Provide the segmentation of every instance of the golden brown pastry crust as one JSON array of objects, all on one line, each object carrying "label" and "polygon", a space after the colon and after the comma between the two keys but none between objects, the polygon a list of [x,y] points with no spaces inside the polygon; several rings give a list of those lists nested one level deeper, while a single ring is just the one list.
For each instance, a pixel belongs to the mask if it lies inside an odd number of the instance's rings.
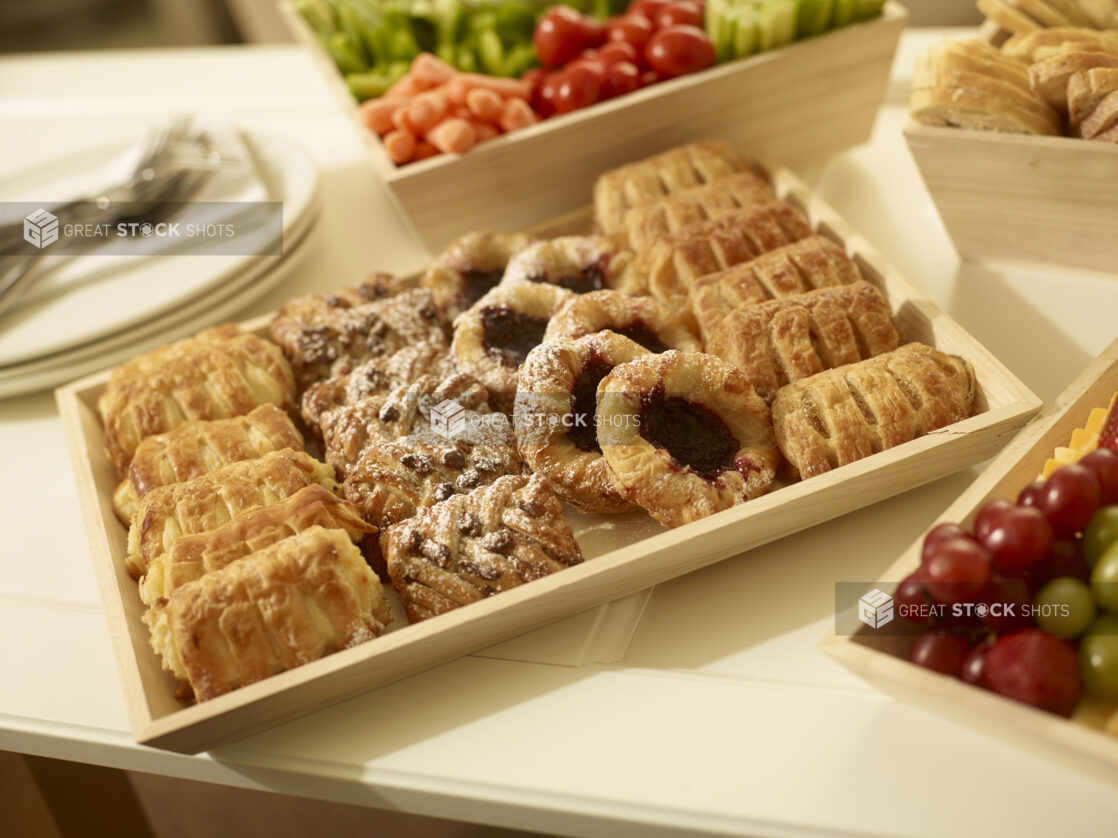
[{"label": "golden brown pastry crust", "polygon": [[303,453],[284,449],[255,459],[236,462],[189,481],[167,485],[149,492],[141,501],[129,531],[127,559],[130,573],[137,579],[156,558],[170,548],[179,537],[212,530],[228,522],[238,513],[254,506],[264,506],[294,494],[308,485],[317,483],[331,490],[337,489],[333,468]]},{"label": "golden brown pastry crust", "polygon": [[268,404],[256,408],[246,415],[223,420],[195,420],[184,423],[169,433],[148,437],[137,448],[128,471],[128,476],[118,487],[113,496],[114,509],[119,519],[128,526],[131,521],[140,499],[152,489],[201,476],[229,463],[255,458],[267,453],[284,449],[303,450],[303,438],[284,411],[274,405]]},{"label": "golden brown pastry crust", "polygon": [[168,551],[155,558],[140,581],[140,598],[149,606],[153,606],[184,585],[284,539],[315,526],[344,530],[356,544],[377,532],[377,528],[365,522],[354,506],[318,484],[311,484],[291,495],[266,506],[258,506],[241,511],[226,523],[212,530],[178,538]]},{"label": "golden brown pastry crust", "polygon": [[699,277],[749,261],[760,255],[808,237],[812,232],[809,222],[800,212],[787,203],[778,201],[755,206],[685,228],[676,233],[662,235],[642,259],[636,270],[645,272],[651,294],[674,311],[687,311],[689,291]]},{"label": "golden brown pastry crust", "polygon": [[763,495],[771,487],[779,459],[768,408],[743,373],[712,355],[671,351],[658,355],[646,355],[615,368],[598,386],[598,439],[612,474],[613,484],[622,496],[645,509],[664,526],[676,527]]},{"label": "golden brown pastry crust", "polygon": [[223,419],[248,413],[260,404],[292,405],[294,394],[292,371],[277,345],[241,331],[235,324],[226,324],[148,352],[114,369],[97,405],[104,426],[106,450],[121,479],[125,476],[137,446],[148,436],[170,431],[187,421]]},{"label": "golden brown pastry crust", "polygon": [[190,685],[198,701],[204,701],[377,637],[384,632],[390,617],[380,583],[343,530],[312,527],[180,587],[163,605],[149,610],[143,617],[152,632],[152,647],[162,656],[165,668]]},{"label": "golden brown pastry crust", "polygon": [[803,379],[780,389],[772,405],[773,421],[781,451],[805,479],[909,441],[968,417],[973,407],[976,386],[973,368],[966,360],[946,354],[919,343],[910,343],[892,352]]},{"label": "golden brown pastry crust", "polygon": [[632,253],[628,250],[618,247],[614,239],[602,236],[565,236],[537,242],[515,254],[510,260],[501,285],[505,286],[526,283],[535,283],[556,285],[578,294],[609,288],[632,292],[641,292],[643,284],[638,276],[630,271]]},{"label": "golden brown pastry crust", "polygon": [[633,506],[614,489],[609,467],[597,442],[596,429],[597,385],[614,367],[649,353],[642,346],[613,332],[600,332],[579,338],[546,341],[530,353],[521,371],[513,421],[520,454],[532,469],[546,478],[559,497],[581,511],[591,513],[613,513],[625,511]]},{"label": "golden brown pastry crust", "polygon": [[626,337],[654,352],[676,349],[686,352],[700,350],[700,343],[679,317],[658,301],[650,297],[624,293],[607,289],[579,295],[563,304],[547,326],[545,341],[561,338],[576,338],[608,330]]},{"label": "golden brown pastry crust", "polygon": [[715,219],[753,205],[775,201],[776,197],[772,184],[762,172],[748,168],[715,180],[707,185],[684,190],[632,208],[625,215],[623,232],[630,250],[639,253],[651,246],[660,235],[678,232],[689,225]]},{"label": "golden brown pastry crust", "polygon": [[450,244],[430,265],[420,280],[420,286],[431,291],[436,304],[441,308],[448,322],[452,322],[459,314],[468,309],[487,292],[498,285],[512,256],[535,242],[535,237],[522,233],[484,233],[472,232],[464,235]]},{"label": "golden brown pastry crust", "polygon": [[582,554],[566,521],[559,500],[541,475],[527,476],[506,476],[467,495],[458,495],[420,512],[417,516],[392,527],[382,536],[381,542],[391,580],[412,622],[424,620],[582,562]]},{"label": "golden brown pastry crust", "polygon": [[455,322],[452,352],[459,370],[477,379],[489,390],[491,405],[507,413],[511,413],[517,385],[518,370],[529,352],[542,341],[548,322],[563,303],[575,296],[572,292],[554,285],[528,282],[501,286],[490,291]]},{"label": "golden brown pastry crust", "polygon": [[709,351],[741,369],[752,382],[763,399],[770,402],[780,387],[831,368],[846,365],[897,349],[900,339],[888,301],[878,289],[861,280],[855,284],[821,289],[784,299],[738,308],[721,321],[707,347]]},{"label": "golden brown pastry crust", "polygon": [[[390,355],[409,345],[425,342],[446,346],[448,326],[429,291],[424,289],[407,290],[388,296],[397,286],[370,282],[353,289],[337,289],[331,293],[307,295],[292,299],[280,308],[270,326],[271,335],[291,362],[300,394],[315,382],[352,371],[356,366],[370,359]],[[361,303],[366,292],[371,299]]]},{"label": "golden brown pastry crust", "polygon": [[612,235],[622,231],[626,212],[631,208],[689,188],[701,186],[746,168],[747,164],[730,144],[722,140],[704,140],[687,144],[624,166],[608,171],[599,177],[594,188],[594,210],[596,226],[605,234]]},{"label": "golden brown pastry crust", "polygon": [[854,283],[862,279],[859,269],[843,248],[824,236],[814,235],[777,249],[734,267],[698,278],[690,290],[690,304],[704,341],[709,341],[722,318],[740,306],[761,303],[771,299],[780,299],[817,289]]}]

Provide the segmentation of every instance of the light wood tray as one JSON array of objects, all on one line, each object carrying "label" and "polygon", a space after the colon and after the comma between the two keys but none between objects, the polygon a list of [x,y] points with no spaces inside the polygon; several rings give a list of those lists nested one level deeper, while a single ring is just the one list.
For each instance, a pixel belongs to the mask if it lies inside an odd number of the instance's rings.
[{"label": "light wood tray", "polygon": [[279,6],[289,30],[310,52],[341,105],[351,115],[367,145],[369,157],[419,238],[435,252],[451,239],[472,229],[511,230],[542,223],[557,214],[575,211],[584,205],[597,176],[603,171],[687,142],[712,136],[724,137],[752,154],[770,157],[788,165],[819,159],[869,140],[886,89],[889,73],[908,13],[899,3],[889,1],[880,17],[657,85],[491,140],[463,155],[444,155],[398,168],[388,157],[378,137],[363,126],[357,105],[337,67],[312,30],[288,2]]},{"label": "light wood tray", "polygon": [[[1073,722],[1000,697],[993,693],[913,665],[906,660],[916,636],[876,635],[876,631],[864,626],[851,636],[830,634],[820,643],[823,651],[884,692],[975,729],[1118,784],[1118,738],[1099,730],[1106,718],[1103,706],[1083,706]],[[989,499],[999,497],[1012,499],[1039,474],[1056,447],[1067,444],[1075,427],[1083,427],[1092,408],[1105,406],[1118,387],[1118,339],[1101,354],[1059,398],[1019,435],[941,517],[941,521],[972,523],[974,512]],[[884,575],[881,583],[890,589],[919,566],[922,536]]]},{"label": "light wood tray", "polygon": [[[975,416],[922,438],[810,480],[783,487],[766,496],[671,531],[663,531],[646,516],[611,519],[602,515],[596,528],[583,521],[575,526],[576,533],[613,529],[619,538],[613,548],[597,555],[579,538],[590,559],[585,563],[431,620],[405,627],[370,642],[194,706],[184,707],[174,696],[174,686],[150,648],[136,585],[125,569],[126,531],[114,516],[111,499],[117,478],[103,451],[101,426],[95,404],[107,381],[107,373],[82,380],[57,391],[84,516],[134,734],[140,743],[176,751],[195,752],[243,737],[572,614],[694,570],[928,482],[991,456],[1040,408],[1040,401],[979,343],[885,264],[879,254],[789,171],[772,172],[778,194],[804,211],[819,231],[847,247],[866,277],[886,293],[905,339],[922,341],[967,358],[975,368],[979,390]],[[585,211],[550,225],[553,232],[588,228],[589,214]],[[246,323],[244,328],[264,334],[267,320]]]}]

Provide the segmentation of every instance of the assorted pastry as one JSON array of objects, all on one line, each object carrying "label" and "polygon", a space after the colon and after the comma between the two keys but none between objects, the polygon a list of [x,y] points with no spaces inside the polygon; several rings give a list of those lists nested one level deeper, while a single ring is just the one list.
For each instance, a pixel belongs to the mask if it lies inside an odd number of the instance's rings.
[{"label": "assorted pastry", "polygon": [[594,190],[595,234],[541,240],[525,234],[470,234],[454,243],[415,281],[376,274],[357,286],[294,298],[275,313],[267,339],[225,325],[149,353],[113,371],[99,403],[108,458],[121,482],[113,497],[115,512],[129,527],[124,568],[137,580],[154,648],[188,697],[201,701],[377,636],[394,626],[383,584],[390,584],[410,622],[427,619],[581,562],[583,557],[563,508],[601,516],[640,509],[668,528],[680,526],[750,501],[789,481],[808,479],[959,421],[974,409],[977,383],[968,361],[903,339],[887,296],[852,258],[725,142],[704,140],[603,174]]}]

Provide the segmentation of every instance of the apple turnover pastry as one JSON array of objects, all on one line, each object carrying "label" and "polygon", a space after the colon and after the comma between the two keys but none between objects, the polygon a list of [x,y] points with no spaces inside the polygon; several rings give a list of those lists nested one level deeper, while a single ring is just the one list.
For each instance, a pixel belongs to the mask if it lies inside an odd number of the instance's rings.
[{"label": "apple turnover pastry", "polygon": [[919,437],[969,417],[975,399],[975,376],[968,361],[936,350],[919,343],[910,343],[892,352],[806,378],[779,389],[771,407],[779,449],[805,480]]},{"label": "apple turnover pastry", "polygon": [[315,526],[344,530],[356,544],[377,533],[377,528],[365,522],[353,505],[341,499],[319,484],[311,484],[292,495],[265,506],[252,507],[239,513],[226,523],[212,530],[178,538],[169,550],[153,560],[139,583],[140,598],[149,606],[153,606],[184,585],[291,536]]},{"label": "apple turnover pastry", "polygon": [[180,537],[212,530],[228,522],[241,511],[256,506],[264,506],[294,494],[309,485],[317,483],[332,491],[337,488],[333,468],[300,451],[284,450],[264,455],[257,459],[233,463],[201,477],[152,490],[141,500],[129,530],[127,563],[130,572],[136,579]]},{"label": "apple turnover pastry", "polygon": [[614,368],[598,387],[597,427],[598,441],[611,471],[613,483],[621,496],[644,509],[667,528],[685,524],[764,494],[772,485],[780,456],[774,438],[769,409],[742,372],[712,355],[671,351],[657,355],[645,355]]},{"label": "apple turnover pastry", "polygon": [[459,314],[468,309],[501,281],[512,256],[533,243],[534,237],[521,233],[475,233],[466,234],[450,244],[429,267],[420,281],[420,286],[430,290],[436,303],[442,310],[448,322],[452,322]]},{"label": "apple turnover pastry", "polygon": [[900,339],[888,302],[879,290],[867,282],[860,281],[855,284],[821,289],[781,300],[741,307],[722,320],[707,347],[709,351],[741,369],[752,382],[764,400],[770,402],[780,387],[823,371],[853,363],[897,349]]},{"label": "apple turnover pastry", "polygon": [[[313,294],[295,298],[281,307],[270,325],[271,336],[291,362],[300,394],[317,381],[344,374],[365,361],[393,354],[406,346],[424,342],[446,346],[448,327],[433,299],[431,292],[425,289],[411,289],[386,297],[380,284],[368,283],[353,289],[341,289],[325,294]],[[367,289],[372,301],[358,303],[363,297],[362,289]]]},{"label": "apple turnover pastry", "polygon": [[292,371],[279,348],[268,341],[242,332],[235,324],[226,324],[156,349],[114,369],[97,404],[104,428],[106,451],[120,478],[124,478],[137,446],[148,436],[169,432],[186,421],[223,419],[245,414],[261,404],[292,405],[294,397]]},{"label": "apple turnover pastry", "polygon": [[583,557],[569,525],[563,517],[561,503],[541,475],[525,476],[505,476],[466,495],[456,495],[421,512],[413,518],[393,526],[382,536],[381,543],[391,579],[411,622],[424,620],[532,581],[581,562]]},{"label": "apple turnover pastry", "polygon": [[600,236],[566,236],[538,242],[517,253],[510,261],[501,285],[511,285],[530,282],[558,286],[579,294],[610,288],[635,292],[641,290],[637,277],[629,272],[632,255],[629,250],[620,249],[611,238]]},{"label": "apple turnover pastry", "polygon": [[672,311],[651,297],[624,293],[607,289],[582,294],[564,303],[549,323],[545,332],[545,341],[560,338],[576,338],[608,330],[628,338],[652,352],[661,352],[671,348],[687,352],[701,350],[700,344],[694,335]]},{"label": "apple turnover pastry", "polygon": [[780,299],[819,288],[843,285],[859,281],[862,277],[857,266],[841,247],[824,236],[813,235],[725,270],[699,277],[690,290],[690,304],[704,341],[708,343],[722,318],[741,306],[765,302],[770,299]]},{"label": "apple turnover pastry", "polygon": [[626,213],[623,231],[630,249],[638,253],[651,246],[659,235],[678,232],[689,225],[718,218],[751,206],[777,200],[771,182],[761,173],[748,168],[739,172],[716,180],[704,186],[688,189],[651,202],[635,206]]},{"label": "apple turnover pastry", "polygon": [[151,646],[162,659],[165,669],[190,686],[197,701],[205,701],[374,638],[385,632],[390,616],[380,583],[344,530],[312,527],[177,588],[165,602],[147,611],[143,617],[151,632]]},{"label": "apple turnover pastry", "polygon": [[689,291],[699,277],[724,270],[812,235],[812,229],[806,218],[796,209],[784,202],[770,202],[687,227],[676,233],[661,235],[643,258],[637,270],[645,273],[651,294],[674,311],[687,311]]},{"label": "apple turnover pastry", "polygon": [[303,450],[303,438],[284,411],[271,403],[256,408],[246,415],[223,420],[193,420],[184,423],[169,433],[148,437],[137,447],[125,480],[120,483],[113,496],[113,506],[118,517],[126,526],[130,523],[141,498],[155,488],[201,476],[233,462],[256,458],[270,452],[286,449]]},{"label": "apple turnover pastry", "polygon": [[513,421],[519,451],[532,470],[545,476],[559,497],[581,511],[592,513],[611,513],[623,511],[632,507],[615,489],[597,437],[597,386],[615,367],[649,353],[630,339],[608,331],[571,339],[546,341],[531,352],[521,370]]},{"label": "apple turnover pastry", "polygon": [[528,282],[501,286],[490,291],[456,321],[452,346],[452,351],[459,370],[476,378],[489,390],[493,406],[507,413],[511,413],[517,386],[518,370],[530,351],[542,342],[549,321],[562,304],[574,296],[573,292],[552,284]]},{"label": "apple turnover pastry", "polygon": [[670,150],[606,172],[595,183],[593,195],[595,221],[599,230],[608,235],[622,233],[626,213],[631,208],[683,190],[701,186],[747,168],[747,164],[729,142],[721,140],[703,140],[680,146]]}]

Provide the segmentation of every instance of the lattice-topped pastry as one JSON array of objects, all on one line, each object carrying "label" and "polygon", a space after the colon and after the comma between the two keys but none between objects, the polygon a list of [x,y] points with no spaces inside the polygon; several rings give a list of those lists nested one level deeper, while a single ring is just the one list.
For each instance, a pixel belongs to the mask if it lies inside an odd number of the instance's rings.
[{"label": "lattice-topped pastry", "polygon": [[672,311],[653,298],[610,290],[601,290],[579,295],[563,304],[547,326],[545,341],[560,338],[577,338],[607,330],[626,337],[654,353],[672,349],[683,351],[698,351],[701,347],[694,335]]},{"label": "lattice-topped pastry", "polygon": [[314,526],[344,530],[356,544],[377,533],[377,528],[365,522],[355,507],[319,484],[311,484],[293,494],[268,505],[247,508],[216,529],[178,538],[170,549],[153,560],[139,583],[141,599],[152,607],[182,586],[257,551]]},{"label": "lattice-topped pastry", "polygon": [[679,231],[692,224],[715,219],[753,205],[771,202],[777,198],[772,185],[763,174],[752,169],[747,169],[718,179],[704,186],[688,189],[632,208],[626,213],[623,232],[631,250],[638,253],[652,245],[658,236]]},{"label": "lattice-topped pastry", "polygon": [[177,589],[165,603],[147,611],[143,618],[151,631],[152,648],[163,658],[164,668],[189,685],[198,701],[204,701],[377,637],[385,631],[390,618],[381,585],[344,530],[313,527],[242,558]]},{"label": "lattice-topped pastry", "polygon": [[[325,294],[313,294],[295,298],[282,306],[271,323],[271,335],[291,362],[300,393],[315,382],[347,373],[363,361],[390,355],[407,346],[423,342],[446,345],[448,326],[428,289],[411,289],[387,297],[384,283],[371,281],[354,289],[341,289]],[[372,298],[369,302],[359,302],[366,292]],[[388,292],[396,287],[389,283]]]},{"label": "lattice-topped pastry", "polygon": [[690,289],[690,305],[704,341],[709,341],[722,318],[740,306],[784,298],[816,289],[854,283],[862,278],[857,266],[841,247],[824,236],[810,236],[725,270],[699,277]]},{"label": "lattice-topped pastry", "polygon": [[773,422],[781,452],[805,479],[909,441],[968,417],[973,407],[976,387],[973,367],[965,360],[917,343],[910,343],[892,352],[814,375],[779,389],[772,405]]},{"label": "lattice-topped pastry", "polygon": [[401,385],[386,395],[370,397],[341,407],[323,415],[321,424],[323,433],[326,460],[344,476],[366,449],[378,442],[388,442],[405,437],[429,438],[433,434],[432,423],[442,421],[442,413],[438,411],[433,415],[431,410],[451,401],[455,413],[466,410],[474,415],[490,414],[489,395],[485,387],[469,375],[455,373],[442,380],[426,375],[412,383]]},{"label": "lattice-topped pastry", "polygon": [[255,458],[267,453],[284,449],[303,450],[303,438],[284,411],[271,403],[256,408],[246,415],[222,420],[193,420],[182,424],[172,431],[146,438],[137,448],[125,479],[114,492],[113,503],[118,518],[126,525],[130,523],[141,498],[155,488],[201,476],[233,462]]},{"label": "lattice-topped pastry", "polygon": [[821,289],[781,300],[740,307],[721,320],[706,349],[741,369],[766,401],[771,401],[780,387],[824,370],[846,365],[897,349],[900,339],[888,302],[880,291],[867,282],[860,281],[855,284]]},{"label": "lattice-topped pastry", "polygon": [[212,530],[230,521],[237,513],[254,506],[264,506],[294,494],[306,486],[317,483],[331,490],[337,488],[333,468],[301,452],[285,450],[267,454],[257,459],[236,462],[189,481],[167,485],[149,492],[141,501],[129,531],[127,563],[132,576],[138,578],[156,558],[170,548],[179,537]]},{"label": "lattice-topped pastry", "polygon": [[595,513],[613,513],[632,508],[614,487],[609,468],[597,439],[597,386],[616,366],[647,354],[647,350],[625,337],[608,331],[571,339],[546,341],[530,353],[521,371],[513,422],[520,453],[535,472],[543,474],[560,497],[581,511]]},{"label": "lattice-topped pastry", "polygon": [[521,233],[473,233],[466,234],[453,242],[434,260],[420,280],[420,286],[431,291],[435,301],[450,323],[502,280],[510,258],[534,242],[534,237]]},{"label": "lattice-topped pastry", "polygon": [[597,438],[611,472],[613,483],[621,496],[645,509],[665,527],[679,526],[752,499],[770,490],[779,458],[767,407],[743,372],[711,355],[671,351],[658,355],[645,355],[615,368],[598,386]]},{"label": "lattice-topped pastry", "polygon": [[549,321],[562,304],[574,296],[573,292],[555,285],[528,282],[499,286],[488,293],[456,321],[452,349],[458,369],[480,380],[490,392],[492,406],[511,414],[517,384],[518,370],[530,351],[542,342]]},{"label": "lattice-topped pastry", "polygon": [[642,284],[637,276],[628,271],[633,257],[630,251],[618,247],[613,239],[602,236],[565,236],[538,242],[520,251],[511,258],[502,281],[503,286],[530,282],[555,285],[579,294],[610,288],[626,291],[640,292]]},{"label": "lattice-topped pastry", "polygon": [[542,476],[505,476],[466,495],[456,495],[387,530],[381,541],[390,576],[411,621],[422,621],[580,563],[583,557],[569,525],[563,518],[561,503]]},{"label": "lattice-topped pastry", "polygon": [[725,215],[717,219],[689,226],[676,233],[662,235],[642,258],[637,270],[645,274],[651,294],[674,311],[687,311],[689,291],[699,277],[724,270],[812,235],[812,229],[807,219],[796,209],[784,202],[770,202]]},{"label": "lattice-topped pastry", "polygon": [[607,172],[600,176],[594,186],[594,207],[595,221],[600,231],[612,235],[623,231],[625,215],[629,209],[680,191],[703,185],[747,168],[747,164],[729,143],[722,140],[706,140],[690,143]]},{"label": "lattice-topped pastry", "polygon": [[261,404],[291,405],[294,397],[293,372],[277,346],[253,335],[243,333],[236,325],[226,324],[148,352],[114,369],[97,405],[104,427],[107,455],[123,479],[137,447],[147,436],[168,432],[187,421],[222,419],[245,414]]}]

